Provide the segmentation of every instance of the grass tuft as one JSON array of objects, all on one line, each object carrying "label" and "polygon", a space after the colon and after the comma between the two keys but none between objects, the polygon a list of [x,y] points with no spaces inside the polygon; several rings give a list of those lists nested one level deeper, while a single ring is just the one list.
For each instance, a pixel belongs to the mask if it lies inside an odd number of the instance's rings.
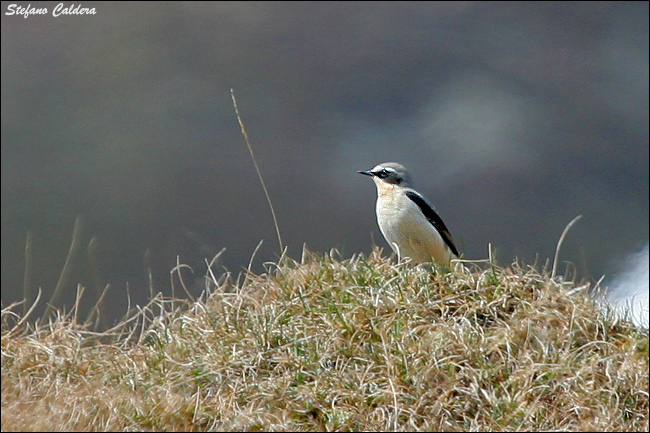
[{"label": "grass tuft", "polygon": [[109,331],[98,333],[76,322],[74,315],[57,315],[47,323],[26,324],[13,305],[2,310],[2,430],[191,431],[460,431],[493,430],[648,431],[648,335],[628,324],[602,314],[587,295],[590,288],[517,263],[507,267],[458,262],[450,273],[393,263],[376,252],[343,260],[335,251],[321,256],[305,251],[299,263],[285,256],[261,275],[247,274],[240,284],[229,278],[209,279],[205,293],[194,302],[158,298]]}]

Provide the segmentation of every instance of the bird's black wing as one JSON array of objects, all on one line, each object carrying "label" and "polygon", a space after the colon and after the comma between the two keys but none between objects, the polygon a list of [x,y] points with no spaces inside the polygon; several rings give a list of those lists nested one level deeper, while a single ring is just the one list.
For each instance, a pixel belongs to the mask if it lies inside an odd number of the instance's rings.
[{"label": "bird's black wing", "polygon": [[445,224],[434,208],[425,198],[415,191],[410,190],[405,193],[407,197],[413,201],[420,209],[429,222],[434,226],[454,255],[459,257],[459,253],[454,244],[450,233]]}]

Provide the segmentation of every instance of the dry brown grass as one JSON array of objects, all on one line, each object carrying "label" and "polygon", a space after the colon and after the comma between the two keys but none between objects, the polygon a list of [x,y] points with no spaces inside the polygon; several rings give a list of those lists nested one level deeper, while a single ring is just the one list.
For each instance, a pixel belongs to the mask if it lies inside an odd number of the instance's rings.
[{"label": "dry brown grass", "polygon": [[370,257],[356,256],[350,259],[310,255],[299,263],[286,259],[262,275],[248,275],[243,283],[213,282],[202,299],[182,306],[157,299],[130,322],[105,333],[94,333],[68,316],[46,326],[14,327],[16,306],[2,310],[2,430],[223,431],[389,431],[537,430],[542,431],[648,431],[648,335],[625,323],[602,315],[587,295],[587,288],[517,264],[507,267],[458,264],[453,272],[437,272],[393,263],[374,252]]}]

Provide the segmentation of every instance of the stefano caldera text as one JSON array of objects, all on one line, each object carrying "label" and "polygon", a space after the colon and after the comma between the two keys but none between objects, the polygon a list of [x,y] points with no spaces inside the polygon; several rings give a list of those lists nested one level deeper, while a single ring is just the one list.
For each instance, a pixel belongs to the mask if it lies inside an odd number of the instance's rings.
[{"label": "stefano caldera text", "polygon": [[54,17],[72,15],[95,15],[96,11],[94,7],[88,8],[81,5],[58,3],[51,11],[51,13],[47,7],[34,7],[30,4],[23,6],[16,4],[9,4],[5,13],[5,15],[22,15],[25,19],[33,15],[45,15],[50,14]]}]

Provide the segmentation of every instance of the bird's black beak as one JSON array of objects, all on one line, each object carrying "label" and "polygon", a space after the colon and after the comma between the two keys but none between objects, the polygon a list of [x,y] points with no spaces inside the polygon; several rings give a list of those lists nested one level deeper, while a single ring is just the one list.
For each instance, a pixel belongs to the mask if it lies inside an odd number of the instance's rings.
[{"label": "bird's black beak", "polygon": [[374,174],[369,170],[365,170],[367,171],[358,171],[358,173],[370,176],[374,176]]}]

